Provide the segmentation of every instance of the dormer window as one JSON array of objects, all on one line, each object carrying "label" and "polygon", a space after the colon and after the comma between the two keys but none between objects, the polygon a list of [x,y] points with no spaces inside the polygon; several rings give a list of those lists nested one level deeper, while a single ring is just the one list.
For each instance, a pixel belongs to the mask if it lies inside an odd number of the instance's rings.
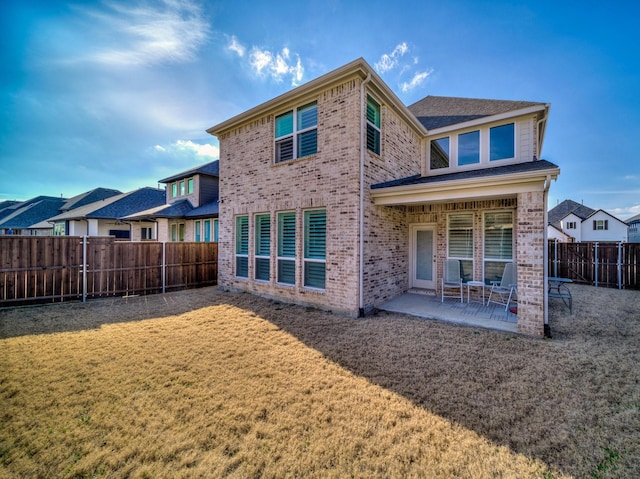
[{"label": "dormer window", "polygon": [[307,156],[317,153],[317,123],[318,119],[317,108],[317,103],[313,102],[278,116],[275,119],[275,162],[277,163]]},{"label": "dormer window", "polygon": [[515,132],[514,123],[504,125],[490,128],[490,161],[513,158],[515,157]]},{"label": "dormer window", "polygon": [[465,165],[476,164],[480,162],[480,131],[478,130],[458,135],[458,165]]},{"label": "dormer window", "polygon": [[449,168],[450,164],[450,141],[449,137],[446,137],[435,140],[432,140],[430,150],[431,148],[430,165],[431,169]]}]

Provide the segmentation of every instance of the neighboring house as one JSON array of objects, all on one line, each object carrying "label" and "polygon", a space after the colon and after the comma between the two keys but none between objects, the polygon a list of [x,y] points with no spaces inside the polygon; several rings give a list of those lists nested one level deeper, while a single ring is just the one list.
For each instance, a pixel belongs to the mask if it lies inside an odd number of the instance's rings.
[{"label": "neighboring house", "polygon": [[[596,210],[571,200],[564,200],[548,212],[548,238],[556,238],[560,241],[575,242],[626,242],[628,238],[628,228],[627,223],[600,209]],[[559,230],[565,236],[558,236],[553,230]],[[568,237],[568,241],[563,238]]]},{"label": "neighboring house", "polygon": [[171,176],[159,181],[166,184],[166,193],[165,204],[130,215],[123,219],[131,223],[135,230],[140,222],[152,222],[156,225],[155,236],[145,235],[143,230],[141,240],[156,239],[161,242],[174,241],[188,241],[203,242],[218,241],[219,162],[217,160]]},{"label": "neighboring house", "polygon": [[633,243],[640,243],[640,214],[626,220],[628,227],[628,242]]},{"label": "neighboring house", "polygon": [[5,208],[0,211],[0,232],[7,234],[10,228],[13,235],[48,236],[52,234],[53,228],[51,224],[47,224],[45,220],[58,213],[66,200],[62,198],[43,196],[39,196],[23,202],[19,202]]},{"label": "neighboring house", "polygon": [[454,258],[462,261],[465,280],[489,281],[501,277],[506,263],[513,262],[518,266],[518,331],[543,336],[546,319],[546,219],[548,187],[559,174],[558,166],[539,159],[550,105],[534,102],[427,97],[407,108],[362,58],[206,130],[220,139],[220,216],[219,283],[222,288],[244,291],[359,317],[412,288],[438,289],[445,259]]},{"label": "neighboring house", "polygon": [[[48,221],[55,224],[56,233],[64,231],[64,235],[75,236],[114,236],[119,239],[133,239],[132,228],[130,224],[121,219],[140,211],[164,204],[165,190],[146,187],[124,193],[118,194],[71,209],[65,212],[49,218]],[[148,222],[144,226],[154,230],[154,223]]]},{"label": "neighboring house", "polygon": [[574,242],[574,238],[564,232],[553,224],[548,224],[547,231],[547,235],[549,240],[556,240],[560,242],[567,243]]}]

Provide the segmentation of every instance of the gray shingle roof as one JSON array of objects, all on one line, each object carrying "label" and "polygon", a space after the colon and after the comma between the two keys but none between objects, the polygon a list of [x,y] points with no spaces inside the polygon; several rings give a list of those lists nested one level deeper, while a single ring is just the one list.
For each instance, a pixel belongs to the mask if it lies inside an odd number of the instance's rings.
[{"label": "gray shingle roof", "polygon": [[10,211],[7,209],[2,213],[9,213],[0,220],[0,228],[26,229],[59,213],[61,207],[64,203],[66,199],[55,197],[41,196],[28,200],[18,205]]},{"label": "gray shingle roof", "polygon": [[67,211],[71,209],[80,207],[98,201],[117,195],[122,194],[122,192],[118,190],[99,187],[84,193],[75,196],[67,200],[61,209],[63,211]]},{"label": "gray shingle roof", "polygon": [[212,176],[219,176],[219,161],[217,160],[182,172],[181,172],[161,180],[158,181],[161,183],[168,183],[177,180],[192,176],[196,174]]},{"label": "gray shingle roof", "polygon": [[584,205],[571,200],[565,200],[556,206],[548,211],[548,222],[558,228],[561,228],[561,220],[571,213],[575,214],[577,216],[582,220],[583,220],[595,212],[595,210]]},{"label": "gray shingle roof", "polygon": [[370,189],[378,189],[392,187],[413,185],[420,184],[434,184],[439,182],[489,177],[517,173],[523,173],[558,168],[558,166],[546,160],[533,161],[489,168],[479,169],[432,176],[422,177],[420,174],[405,178],[372,185]]},{"label": "gray shingle roof", "polygon": [[518,110],[533,106],[544,106],[546,103],[523,101],[497,100],[433,96],[428,96],[407,107],[417,118],[427,130],[434,129],[485,117]]}]

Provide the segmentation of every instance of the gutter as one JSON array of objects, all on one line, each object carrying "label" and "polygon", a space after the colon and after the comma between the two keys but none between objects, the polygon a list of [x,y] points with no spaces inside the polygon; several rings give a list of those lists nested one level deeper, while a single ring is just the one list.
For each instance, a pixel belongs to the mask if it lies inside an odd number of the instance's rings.
[{"label": "gutter", "polygon": [[361,83],[360,90],[361,109],[360,124],[361,127],[360,136],[361,141],[360,146],[360,187],[359,236],[359,279],[358,283],[359,295],[359,318],[364,316],[364,226],[364,165],[365,155],[366,113],[365,90],[366,84],[370,82],[372,73],[368,73],[366,79]]}]

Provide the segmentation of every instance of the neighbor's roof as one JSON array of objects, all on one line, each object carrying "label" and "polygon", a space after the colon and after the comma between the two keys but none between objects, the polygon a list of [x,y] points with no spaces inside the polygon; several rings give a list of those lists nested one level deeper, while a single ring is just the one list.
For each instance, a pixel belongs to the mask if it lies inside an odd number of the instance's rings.
[{"label": "neighbor's roof", "polygon": [[625,222],[628,224],[636,223],[640,222],[640,214],[639,214],[627,219]]},{"label": "neighbor's roof", "polygon": [[449,181],[471,179],[477,179],[486,178],[517,173],[525,173],[559,168],[558,166],[546,160],[538,160],[495,167],[472,170],[424,177],[418,174],[401,179],[393,180],[382,183],[372,185],[370,189],[378,189],[422,184],[426,185]]},{"label": "neighbor's roof", "polygon": [[67,211],[98,201],[121,194],[123,193],[118,190],[99,187],[75,196],[67,200],[60,210]]},{"label": "neighbor's roof", "polygon": [[548,222],[560,228],[560,223],[568,214],[573,214],[583,220],[595,212],[595,210],[584,205],[571,200],[565,200],[556,206],[548,211]]},{"label": "neighbor's roof", "polygon": [[454,97],[428,96],[407,107],[411,111],[426,129],[430,130],[478,119],[525,109],[538,107],[541,111],[549,105],[539,102],[481,99]]},{"label": "neighbor's roof", "polygon": [[194,208],[188,199],[182,199],[170,204],[165,204],[141,211],[135,213],[122,218],[122,219],[131,221],[138,220],[146,220],[158,218],[182,218],[185,214]]},{"label": "neighbor's roof", "polygon": [[5,228],[15,228],[26,229],[50,217],[59,213],[60,207],[64,204],[65,199],[56,197],[41,196],[28,200],[16,206],[15,204],[10,213],[8,208],[2,213],[9,213],[0,220],[0,227]]},{"label": "neighbor's roof", "polygon": [[161,183],[167,183],[192,176],[196,174],[212,176],[219,176],[219,161],[217,160],[182,172],[181,172],[161,180],[158,181]]},{"label": "neighbor's roof", "polygon": [[155,206],[163,205],[165,201],[165,191],[149,187],[145,187],[136,190],[107,198],[66,212],[50,218],[51,221],[56,221],[82,219],[90,218],[95,219],[119,219],[137,212],[151,208]]}]

